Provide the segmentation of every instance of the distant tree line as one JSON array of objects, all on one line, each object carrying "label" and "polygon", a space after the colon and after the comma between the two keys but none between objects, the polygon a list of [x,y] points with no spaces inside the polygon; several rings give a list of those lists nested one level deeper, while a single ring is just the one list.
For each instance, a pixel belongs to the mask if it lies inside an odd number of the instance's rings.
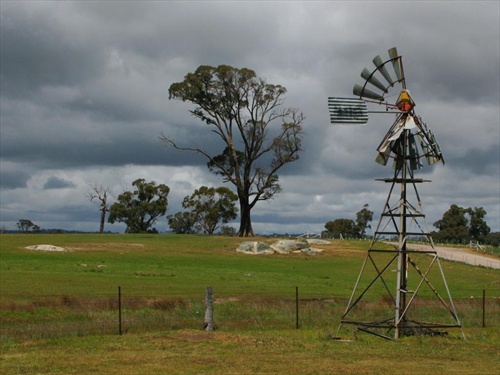
[{"label": "distant tree line", "polygon": [[[137,179],[132,184],[134,191],[126,191],[119,195],[115,203],[109,206],[110,189],[95,185],[90,185],[91,189],[87,196],[91,201],[95,199],[99,200],[100,220],[100,233],[104,232],[105,215],[109,212],[108,223],[122,222],[126,224],[126,233],[159,233],[154,226],[158,218],[165,217],[168,206],[168,195],[171,189],[166,185],[147,182],[143,179]],[[225,187],[218,188],[202,186],[194,191],[192,195],[185,197],[182,203],[183,211],[167,216],[169,227],[175,233],[183,234],[196,233],[213,234],[217,231],[225,235],[236,235],[236,229],[223,225],[237,218],[238,210],[235,204],[238,200],[238,195]],[[439,230],[431,232],[434,242],[466,245],[471,241],[498,247],[500,243],[500,232],[492,232],[484,220],[487,213],[482,207],[464,208],[453,203],[440,220],[432,224]],[[373,212],[369,210],[369,205],[365,204],[361,210],[357,212],[355,220],[342,218],[327,222],[321,236],[332,238],[364,238],[373,218]],[[17,224],[18,230],[23,233],[47,233],[29,219],[20,219]]]},{"label": "distant tree line", "polygon": [[438,230],[431,233],[434,241],[442,243],[467,244],[471,241],[479,242],[482,244],[486,244],[494,246],[499,246],[500,238],[500,233],[490,233],[490,228],[483,219],[487,213],[482,207],[466,208],[461,207],[453,203],[448,210],[444,213],[442,218],[433,224]]},{"label": "distant tree line", "polygon": [[370,222],[373,220],[373,212],[368,209],[370,205],[365,204],[363,208],[356,213],[356,220],[342,218],[327,222],[324,226],[326,230],[322,232],[322,237],[335,238],[363,238],[366,234],[366,229],[371,228]]},{"label": "distant tree line", "polygon": [[[500,232],[490,233],[490,229],[484,220],[487,213],[482,207],[464,208],[453,204],[443,215],[442,219],[438,220],[433,225],[439,230],[430,232],[434,242],[466,245],[472,241],[493,246],[498,247],[500,243]],[[366,229],[371,227],[369,224],[373,217],[373,212],[368,209],[368,203],[356,215],[356,220],[342,218],[327,222],[325,225],[325,231],[321,233],[324,237],[337,238],[360,238],[364,237]]]},{"label": "distant tree line", "polygon": [[[184,198],[182,206],[186,211],[167,216],[170,229],[175,233],[185,234],[190,233],[198,233],[213,234],[220,229],[224,234],[235,234],[234,229],[222,225],[236,218],[238,211],[235,204],[238,198],[236,194],[226,187],[217,188],[202,186],[191,195]],[[131,184],[135,189],[131,191],[126,191],[119,195],[115,203],[104,210],[102,198],[100,208],[102,214],[109,211],[108,223],[122,222],[126,224],[126,233],[159,233],[154,226],[157,220],[165,215],[168,207],[168,196],[170,189],[166,184],[157,184],[153,181],[147,182],[143,179],[137,179]]]}]

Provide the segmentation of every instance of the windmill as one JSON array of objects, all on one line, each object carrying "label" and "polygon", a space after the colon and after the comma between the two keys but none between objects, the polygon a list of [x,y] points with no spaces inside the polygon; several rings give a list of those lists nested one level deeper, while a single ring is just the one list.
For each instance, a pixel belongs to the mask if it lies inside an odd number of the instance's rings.
[{"label": "windmill", "polygon": [[[416,185],[431,181],[415,178],[414,172],[422,168],[424,159],[429,165],[444,161],[443,155],[434,135],[420,116],[415,113],[415,103],[407,87],[401,57],[394,47],[388,51],[389,57],[385,62],[379,54],[373,60],[374,70],[363,69],[361,76],[364,80],[364,85],[355,84],[353,90],[354,98],[329,97],[328,102],[331,124],[366,124],[371,113],[393,114],[395,120],[377,148],[376,162],[385,166],[392,160],[393,170],[392,178],[376,179],[390,184],[389,192],[364,261],[339,326],[339,330],[345,325],[357,326],[357,330],[392,340],[404,335],[437,334],[446,334],[445,328],[459,328],[463,337],[460,322],[437,253],[429,231]],[[416,240],[427,242],[430,249],[426,251],[413,250],[409,241]],[[440,322],[421,321],[421,316],[440,316]],[[391,239],[393,249],[389,249],[381,241]],[[379,110],[368,110],[368,105],[379,107]],[[367,311],[371,312],[372,320],[366,320]]]}]

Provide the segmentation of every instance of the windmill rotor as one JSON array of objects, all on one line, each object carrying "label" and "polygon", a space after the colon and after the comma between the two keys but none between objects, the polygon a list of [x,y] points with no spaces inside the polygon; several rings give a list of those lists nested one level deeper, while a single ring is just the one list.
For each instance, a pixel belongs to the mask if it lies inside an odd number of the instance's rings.
[{"label": "windmill rotor", "polygon": [[[414,109],[416,105],[407,87],[404,72],[402,58],[398,53],[397,48],[395,47],[388,50],[388,59],[384,61],[379,54],[373,60],[374,68],[371,72],[366,66],[361,73],[364,83],[354,85],[353,93],[357,98],[346,98],[330,97],[328,101],[331,124],[366,124],[369,119],[369,114],[381,113],[396,114],[396,119],[377,149],[378,153],[374,161],[385,166],[390,158],[394,160],[394,169],[398,170],[403,164],[403,158],[410,159],[410,166],[411,170],[420,169],[424,166],[420,159],[425,159],[430,166],[439,161],[444,162],[443,155],[434,135],[427,127],[420,116],[416,115]],[[401,154],[401,141],[398,137],[406,130],[411,130],[405,141],[410,152],[406,154]],[[387,93],[397,85],[400,91],[395,102],[389,102],[387,98],[394,98]],[[368,111],[367,103],[384,106],[386,111]]]},{"label": "windmill rotor", "polygon": [[[353,94],[362,98],[369,99],[380,102],[384,101],[384,97],[396,83],[400,83],[403,89],[406,89],[404,73],[402,62],[402,57],[398,55],[396,47],[389,49],[389,59],[384,62],[380,55],[377,55],[373,60],[373,62],[375,69],[371,71],[365,67],[360,75],[365,81],[363,85],[355,84],[353,90]],[[392,66],[396,78],[394,79],[387,67]],[[380,82],[382,78],[386,82],[384,83]],[[372,91],[377,89],[381,92]],[[368,89],[368,84],[370,85]]]}]

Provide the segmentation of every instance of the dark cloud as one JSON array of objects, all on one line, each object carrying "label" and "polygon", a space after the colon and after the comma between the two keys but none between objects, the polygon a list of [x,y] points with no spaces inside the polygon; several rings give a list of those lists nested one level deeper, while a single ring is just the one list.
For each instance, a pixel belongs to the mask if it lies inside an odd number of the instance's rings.
[{"label": "dark cloud", "polygon": [[23,188],[27,187],[27,182],[30,177],[28,173],[17,171],[1,171],[0,186],[3,189],[10,189]]},{"label": "dark cloud", "polygon": [[43,189],[47,190],[50,189],[58,189],[73,188],[77,187],[75,186],[77,185],[70,181],[54,176],[50,176],[47,180],[43,186]]},{"label": "dark cloud", "polygon": [[480,176],[483,175],[499,175],[500,157],[500,149],[494,145],[483,148],[474,148],[467,150],[465,154],[452,160],[453,164],[462,169],[465,173],[469,173]]},{"label": "dark cloud", "polygon": [[77,35],[81,32],[85,36],[85,30],[74,30],[69,32],[57,14],[51,14],[50,7],[37,4],[31,9],[28,4],[18,4],[6,2],[2,4],[2,52],[1,56],[2,76],[2,89],[8,92],[8,96],[23,97],[36,95],[44,85],[65,86],[71,86],[98,75],[104,65],[104,61],[101,51],[95,49],[93,44],[89,43]]}]

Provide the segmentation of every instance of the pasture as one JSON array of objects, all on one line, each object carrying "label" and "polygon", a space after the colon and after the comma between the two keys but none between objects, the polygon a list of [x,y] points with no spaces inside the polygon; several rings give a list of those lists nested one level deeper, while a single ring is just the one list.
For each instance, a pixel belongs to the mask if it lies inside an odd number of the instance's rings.
[{"label": "pasture", "polygon": [[[185,374],[277,374],[291,372],[301,374],[347,373],[360,374],[420,373],[497,374],[500,337],[500,271],[451,262],[441,261],[467,340],[462,340],[460,332],[452,330],[444,337],[405,337],[394,343],[347,328],[337,329],[369,244],[364,241],[334,241],[328,245],[313,245],[324,251],[314,257],[303,254],[252,256],[238,253],[234,250],[244,240],[233,237],[182,235],[100,235],[88,234],[26,235],[1,234],[0,239],[0,329],[1,348],[0,367],[3,374],[86,374]],[[206,286],[214,287],[216,332],[205,332],[202,327],[204,316],[204,295]],[[66,252],[27,251],[26,245],[49,244],[72,249]],[[121,292],[123,334],[118,336],[118,286]],[[299,292],[299,329],[296,328],[296,287]],[[482,290],[486,290],[485,324],[483,328]],[[258,238],[257,240],[272,243],[276,238]]]}]

